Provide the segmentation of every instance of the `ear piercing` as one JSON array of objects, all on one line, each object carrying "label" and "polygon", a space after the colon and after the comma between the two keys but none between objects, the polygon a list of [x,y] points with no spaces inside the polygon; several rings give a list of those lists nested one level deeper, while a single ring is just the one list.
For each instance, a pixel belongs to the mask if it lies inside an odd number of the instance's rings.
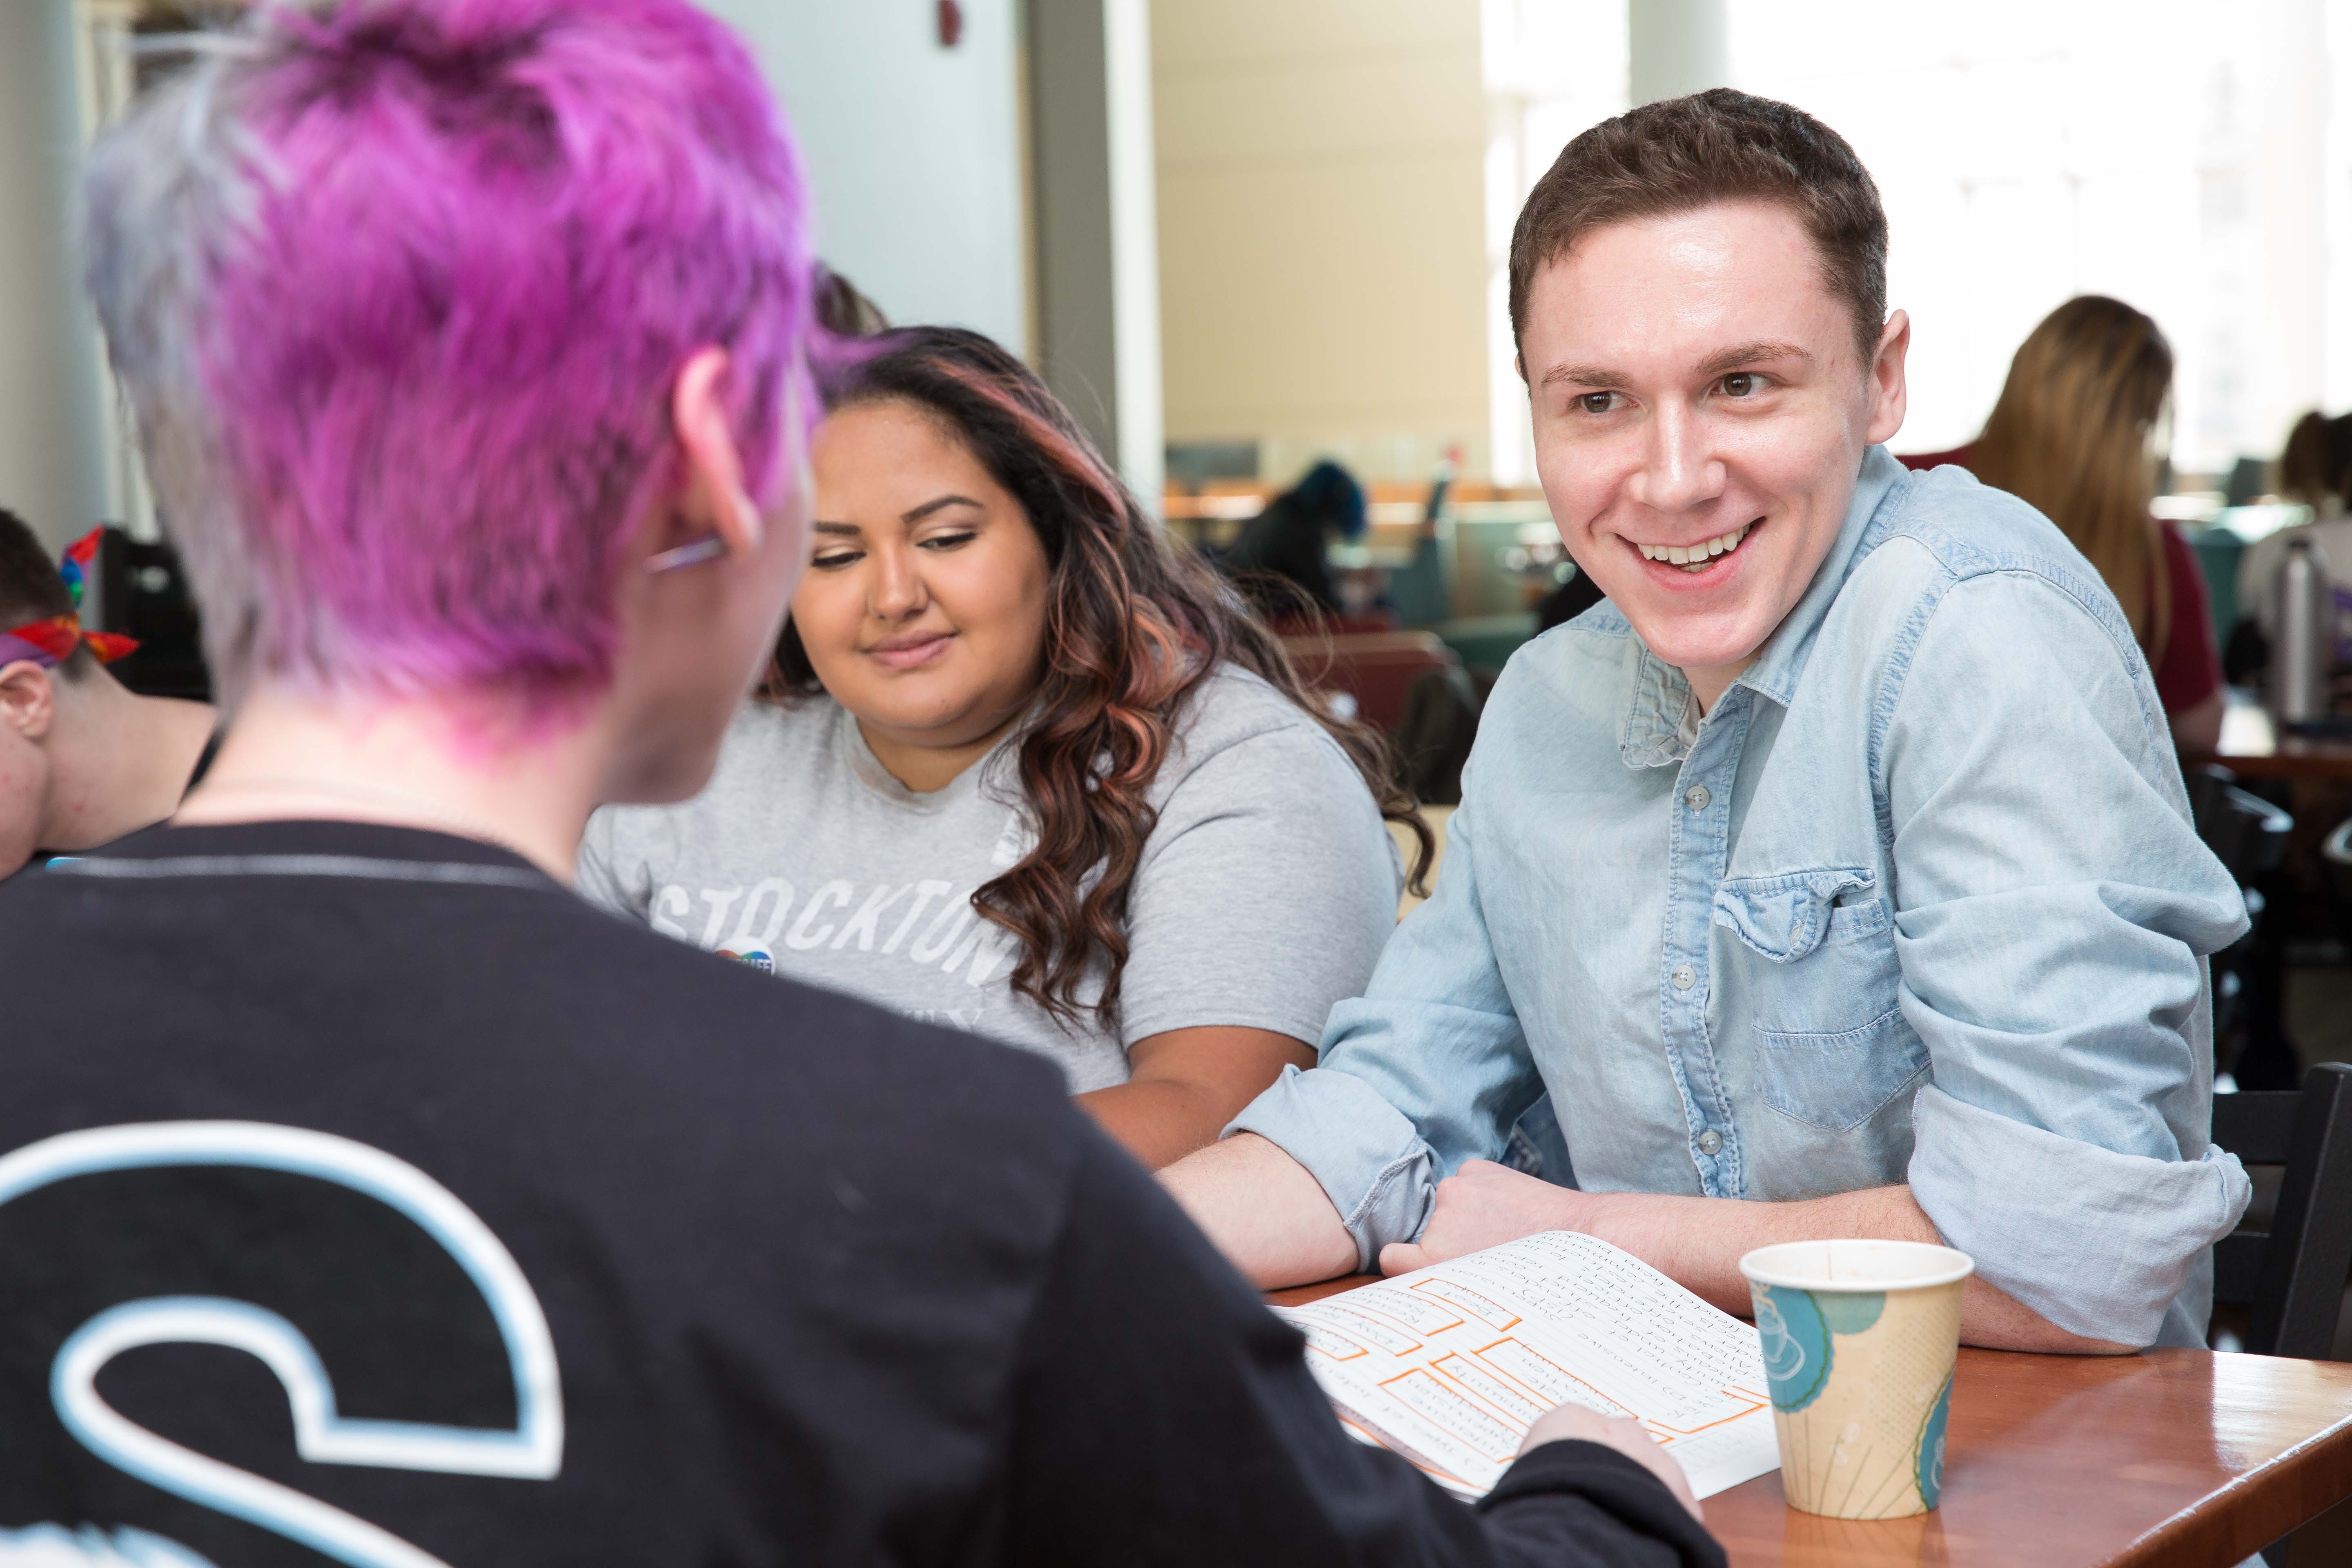
[{"label": "ear piercing", "polygon": [[728,552],[724,541],[716,534],[651,555],[645,561],[645,571],[650,574],[656,574],[709,562],[723,556]]}]

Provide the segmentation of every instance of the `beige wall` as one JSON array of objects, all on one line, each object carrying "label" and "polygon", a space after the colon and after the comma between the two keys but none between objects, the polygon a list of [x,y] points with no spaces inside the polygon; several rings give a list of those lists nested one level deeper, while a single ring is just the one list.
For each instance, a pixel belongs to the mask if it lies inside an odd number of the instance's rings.
[{"label": "beige wall", "polygon": [[1423,478],[1446,445],[1460,443],[1474,474],[1485,471],[1488,422],[1482,203],[1485,131],[1478,0],[1162,0],[1151,7],[1166,430],[1170,442],[1259,438],[1265,478],[1286,479],[1328,451],[1371,479]]},{"label": "beige wall", "polygon": [[96,330],[75,282],[68,228],[68,194],[80,148],[71,14],[68,0],[0,0],[0,505],[20,513],[52,547],[61,545],[107,517]]}]

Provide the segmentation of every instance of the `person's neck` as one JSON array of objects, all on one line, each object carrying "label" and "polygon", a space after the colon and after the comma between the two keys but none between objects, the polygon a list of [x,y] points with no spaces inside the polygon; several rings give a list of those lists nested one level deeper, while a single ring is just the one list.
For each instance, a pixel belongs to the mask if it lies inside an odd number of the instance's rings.
[{"label": "person's neck", "polygon": [[57,679],[58,718],[50,738],[52,781],[40,836],[43,847],[68,851],[100,846],[173,815],[214,726],[215,711],[204,703],[135,695],[102,670]]},{"label": "person's neck", "polygon": [[929,794],[943,789],[989,753],[1019,720],[1019,710],[984,734],[972,740],[933,745],[890,735],[857,718],[859,732],[877,762],[905,788],[918,794]]},{"label": "person's neck", "polygon": [[175,826],[287,820],[335,820],[414,827],[485,841],[517,853],[559,881],[571,882],[582,832],[594,805],[610,749],[595,719],[562,728],[514,732],[507,717],[462,700],[314,696],[265,685],[246,697],[206,777],[173,819]]},{"label": "person's neck", "polygon": [[1719,700],[1742,673],[1755,662],[1756,655],[1751,655],[1732,664],[1706,667],[1684,667],[1683,671],[1702,716],[1712,711]]}]

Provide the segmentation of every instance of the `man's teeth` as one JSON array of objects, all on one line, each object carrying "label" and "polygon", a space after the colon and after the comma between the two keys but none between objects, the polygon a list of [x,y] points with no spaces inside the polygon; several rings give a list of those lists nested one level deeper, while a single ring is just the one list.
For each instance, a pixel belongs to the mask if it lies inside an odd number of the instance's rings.
[{"label": "man's teeth", "polygon": [[1718,537],[1688,547],[1643,544],[1636,546],[1644,557],[1655,561],[1684,566],[1686,571],[1704,570],[1713,557],[1729,552],[1737,548],[1752,524],[1743,526]]}]

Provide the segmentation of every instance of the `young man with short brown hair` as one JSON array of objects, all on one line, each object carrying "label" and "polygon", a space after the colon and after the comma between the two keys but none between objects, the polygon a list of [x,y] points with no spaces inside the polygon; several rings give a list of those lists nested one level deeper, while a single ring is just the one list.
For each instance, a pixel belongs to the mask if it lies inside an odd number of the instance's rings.
[{"label": "young man with short brown hair", "polygon": [[[1836,132],[1789,105],[1720,89],[1642,108],[1580,135],[1531,195],[1513,241],[1510,299],[1544,489],[1567,548],[1609,600],[1516,655],[1486,706],[1435,897],[1402,924],[1364,996],[1334,1009],[1315,1070],[1287,1072],[1209,1148],[1162,1176],[1235,1261],[1267,1286],[1380,1265],[1397,1271],[1546,1228],[1587,1231],[1630,1249],[1723,1308],[1747,1310],[1739,1254],[1770,1242],[1830,1236],[1944,1240],[1976,1257],[1961,1330],[1974,1344],[2082,1352],[2200,1342],[2210,1301],[2210,1248],[2246,1205],[2243,1169],[2210,1143],[2210,1012],[2204,958],[2245,929],[2237,889],[2196,837],[2148,669],[2102,580],[2045,518],[1954,469],[1909,476],[1883,448],[1903,423],[1908,320],[1885,311],[1885,219],[1868,173]],[[1522,1121],[1544,1132],[1557,1120],[1541,1181],[1499,1163]]]}]

